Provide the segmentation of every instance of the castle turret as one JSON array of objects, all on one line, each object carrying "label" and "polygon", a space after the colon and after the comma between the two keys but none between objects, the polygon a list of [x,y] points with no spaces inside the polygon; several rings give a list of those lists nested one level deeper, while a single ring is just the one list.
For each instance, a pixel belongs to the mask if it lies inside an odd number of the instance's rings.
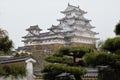
[{"label": "castle turret", "polygon": [[54,33],[61,32],[61,30],[64,30],[58,26],[52,25],[52,27],[47,29]]},{"label": "castle turret", "polygon": [[41,33],[39,32],[43,30],[39,28],[38,25],[34,25],[36,26],[31,26],[27,29],[25,30],[28,31],[30,34],[35,35],[39,35]]},{"label": "castle turret", "polygon": [[39,28],[38,25],[34,25],[36,26],[31,26],[27,29],[25,30],[29,32],[28,33],[27,35],[22,37],[23,38],[25,39],[23,40],[21,41],[23,41],[25,45],[34,45],[38,44],[34,41],[38,39],[40,35],[40,31],[41,31],[43,30]]}]

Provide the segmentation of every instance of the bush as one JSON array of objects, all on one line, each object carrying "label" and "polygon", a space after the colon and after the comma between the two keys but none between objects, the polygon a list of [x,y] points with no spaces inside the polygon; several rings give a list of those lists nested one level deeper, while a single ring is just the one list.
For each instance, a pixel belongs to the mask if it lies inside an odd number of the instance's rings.
[{"label": "bush", "polygon": [[26,76],[26,69],[25,65],[21,64],[17,65],[19,64],[1,64],[0,67],[0,76],[9,77],[9,76],[13,76],[14,78],[18,78],[19,76],[22,77]]}]

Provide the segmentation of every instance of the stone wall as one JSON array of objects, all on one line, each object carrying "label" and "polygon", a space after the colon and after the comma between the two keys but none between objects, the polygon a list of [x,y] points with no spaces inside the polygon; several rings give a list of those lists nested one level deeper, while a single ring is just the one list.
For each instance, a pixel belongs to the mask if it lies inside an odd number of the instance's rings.
[{"label": "stone wall", "polygon": [[69,45],[74,47],[79,46],[87,46],[95,48],[95,44],[87,44],[81,43],[73,42]]},{"label": "stone wall", "polygon": [[[64,47],[64,44],[50,44],[48,45],[37,45],[27,46],[31,49],[29,50],[33,52],[33,53],[36,52],[39,53],[37,52],[42,53],[46,53],[47,54],[56,52],[59,48]],[[87,44],[74,42],[72,42],[68,45],[73,47],[80,46],[89,46],[95,48],[95,44]]]},{"label": "stone wall", "polygon": [[[46,57],[51,55],[55,53],[59,48],[64,47],[64,45],[62,44],[52,44],[48,45],[39,45],[29,46],[32,53],[32,56],[34,60],[35,58],[36,62],[34,65],[34,70],[40,70],[46,65],[44,64],[48,64],[47,63],[45,60]],[[90,44],[74,43],[76,42],[72,43],[71,42],[70,46],[75,46],[73,47],[78,46],[89,46],[94,47],[94,45]]]},{"label": "stone wall", "polygon": [[31,50],[55,50],[60,48],[64,46],[63,44],[51,44],[47,45],[35,45],[29,46]]},{"label": "stone wall", "polygon": [[38,70],[44,69],[43,68],[45,65],[46,64],[48,63],[45,61],[45,59],[48,55],[45,54],[40,52],[36,52],[32,54],[32,56],[36,61],[36,62],[33,66],[35,67],[33,67],[35,71]]}]

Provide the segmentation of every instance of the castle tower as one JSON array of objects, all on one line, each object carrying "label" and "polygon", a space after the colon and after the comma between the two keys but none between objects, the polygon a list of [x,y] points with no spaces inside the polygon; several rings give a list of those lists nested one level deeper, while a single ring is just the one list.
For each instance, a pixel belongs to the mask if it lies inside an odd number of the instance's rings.
[{"label": "castle tower", "polygon": [[92,26],[90,23],[91,20],[86,19],[84,16],[84,14],[88,13],[84,11],[79,8],[79,5],[78,7],[70,5],[69,3],[67,7],[64,11],[61,11],[61,13],[62,13],[66,16],[60,19],[57,20],[60,22],[59,27],[60,27],[64,30],[61,32],[67,32],[69,33],[65,35],[65,39],[69,39],[65,42],[68,43],[69,45],[69,43],[73,46],[77,45],[75,44],[79,45],[77,44],[82,45],[92,45],[96,46],[95,45],[97,38],[95,38],[95,35],[99,34],[97,33],[92,31],[93,28],[96,28]]}]

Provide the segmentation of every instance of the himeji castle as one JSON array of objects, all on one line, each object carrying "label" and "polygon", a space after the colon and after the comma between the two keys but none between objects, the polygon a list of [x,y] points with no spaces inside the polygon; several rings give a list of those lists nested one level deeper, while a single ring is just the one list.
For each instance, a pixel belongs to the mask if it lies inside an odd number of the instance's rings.
[{"label": "himeji castle", "polygon": [[88,12],[83,11],[78,5],[78,7],[68,4],[67,8],[63,11],[60,12],[65,15],[64,16],[64,17],[60,19],[57,19],[58,22],[59,20],[59,24],[57,25],[52,25],[49,29],[48,27],[48,32],[43,32],[45,33],[40,32],[43,30],[37,25],[31,26],[27,29],[25,30],[28,31],[28,34],[22,37],[23,38],[22,42],[23,41],[25,46],[27,47],[31,47],[33,46],[38,48],[39,49],[46,50],[44,49],[48,50],[52,50],[53,49],[54,51],[54,48],[57,49],[64,46],[90,46],[95,47],[96,41],[98,38],[94,37],[99,33],[97,33],[91,30],[95,28],[95,27],[90,24],[90,20],[84,17],[84,15]]}]

